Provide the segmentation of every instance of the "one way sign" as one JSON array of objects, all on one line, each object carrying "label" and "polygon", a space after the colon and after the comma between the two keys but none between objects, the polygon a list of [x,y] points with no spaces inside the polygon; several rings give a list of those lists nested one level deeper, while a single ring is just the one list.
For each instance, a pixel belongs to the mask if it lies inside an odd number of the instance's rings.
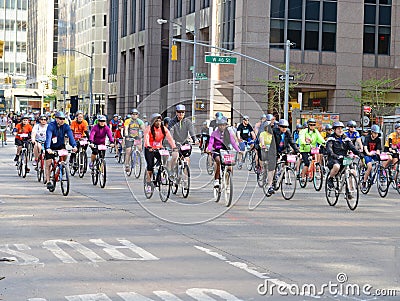
[{"label": "one way sign", "polygon": [[[283,74],[279,74],[278,76],[279,80],[284,81],[285,79],[285,75]],[[293,81],[295,77],[293,76],[295,75],[289,75],[289,80],[292,81]]]}]

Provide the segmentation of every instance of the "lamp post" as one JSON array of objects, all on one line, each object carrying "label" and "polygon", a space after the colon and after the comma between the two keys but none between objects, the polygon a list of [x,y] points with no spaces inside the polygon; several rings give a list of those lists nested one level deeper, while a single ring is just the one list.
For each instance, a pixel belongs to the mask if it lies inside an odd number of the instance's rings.
[{"label": "lamp post", "polygon": [[185,27],[184,27],[180,24],[171,20],[159,19],[157,19],[157,23],[161,25],[169,22],[178,26],[185,29],[193,34],[193,56],[192,77],[192,106],[191,104],[192,110],[192,122],[194,125],[195,121],[195,111],[196,91],[196,71],[197,57],[196,59],[197,54],[196,50],[197,40],[196,30],[195,25],[193,31]]},{"label": "lamp post", "polygon": [[65,49],[64,52],[75,52],[90,58],[90,66],[89,85],[89,90],[90,104],[88,113],[90,119],[92,115],[93,101],[93,54],[94,56],[93,50],[93,46],[92,48],[91,55],[85,53],[75,49]]}]

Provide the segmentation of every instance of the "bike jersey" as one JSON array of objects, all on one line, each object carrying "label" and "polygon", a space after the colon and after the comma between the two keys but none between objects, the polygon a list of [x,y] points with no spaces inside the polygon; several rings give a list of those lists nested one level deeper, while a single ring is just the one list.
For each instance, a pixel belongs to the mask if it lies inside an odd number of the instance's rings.
[{"label": "bike jersey", "polygon": [[382,150],[381,141],[381,140],[378,136],[377,138],[373,140],[371,136],[372,135],[368,135],[365,140],[364,142],[364,146],[367,146],[367,148],[369,152],[373,151]]},{"label": "bike jersey", "polygon": [[16,137],[16,139],[20,140],[27,139],[25,138],[20,137],[20,134],[30,134],[32,131],[32,126],[29,124],[28,124],[24,126],[20,123],[16,125],[17,132]]},{"label": "bike jersey", "polygon": [[46,138],[46,133],[48,125],[49,124],[45,124],[44,126],[39,125],[41,124],[36,124],[33,128],[32,132],[33,131],[35,131],[36,134],[35,139],[36,141],[41,142],[45,142]]},{"label": "bike jersey", "polygon": [[86,120],[84,120],[80,123],[79,123],[75,120],[73,120],[70,127],[73,133],[74,139],[79,139],[85,136],[85,131],[88,131],[88,124]]},{"label": "bike jersey", "polygon": [[121,121],[112,119],[109,124],[110,126],[111,131],[114,132],[118,129],[118,126],[120,122]]},{"label": "bike jersey", "polygon": [[250,138],[251,140],[251,132],[253,132],[253,127],[249,124],[245,126],[242,122],[238,127],[237,130],[240,134],[241,139],[248,141]]},{"label": "bike jersey", "polygon": [[125,121],[124,125],[127,129],[128,131],[128,135],[130,138],[134,138],[139,136],[139,132],[144,125],[144,122],[140,119],[139,118],[135,119],[130,118]]},{"label": "bike jersey", "polygon": [[352,132],[348,131],[344,133],[346,134],[346,136],[351,139],[352,143],[354,144],[357,139],[360,138],[360,135],[358,131]]},{"label": "bike jersey", "polygon": [[6,127],[8,122],[8,121],[7,117],[2,117],[4,118],[0,118],[0,126],[2,127]]},{"label": "bike jersey", "polygon": [[[400,135],[397,135],[397,132],[392,132],[388,137],[387,141],[386,139],[385,147],[392,147],[392,145],[399,147],[400,145]],[[391,145],[389,145],[389,139],[391,139]]]}]

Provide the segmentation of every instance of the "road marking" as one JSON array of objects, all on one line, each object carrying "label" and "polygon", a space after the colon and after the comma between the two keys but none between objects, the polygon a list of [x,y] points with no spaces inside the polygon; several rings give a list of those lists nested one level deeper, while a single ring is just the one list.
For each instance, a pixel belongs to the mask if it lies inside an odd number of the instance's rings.
[{"label": "road marking", "polygon": [[239,301],[242,299],[239,299],[233,295],[225,291],[221,290],[214,289],[200,288],[191,288],[186,291],[186,294],[195,299],[201,301],[211,301],[216,300],[208,295],[212,294],[216,296],[222,299],[222,300],[231,301]]},{"label": "road marking", "polygon": [[70,301],[112,301],[112,299],[108,298],[108,296],[102,293],[97,293],[99,294],[91,294],[72,296],[66,296],[65,298]]},{"label": "road marking", "polygon": [[[5,261],[4,262],[8,264],[16,264],[23,265],[38,264],[41,262],[38,258],[28,254],[19,251],[13,250],[12,250],[8,244],[4,244],[6,245],[0,245],[0,252],[7,253],[7,254],[15,256],[16,257],[4,257]],[[31,249],[27,246],[22,244],[15,244],[14,246],[19,250],[27,250]]]}]

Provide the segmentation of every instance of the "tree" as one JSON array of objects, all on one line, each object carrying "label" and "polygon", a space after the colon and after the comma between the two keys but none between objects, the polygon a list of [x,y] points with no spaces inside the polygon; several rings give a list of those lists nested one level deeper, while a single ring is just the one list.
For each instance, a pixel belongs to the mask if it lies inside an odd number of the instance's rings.
[{"label": "tree", "polygon": [[393,79],[384,77],[380,79],[370,79],[361,81],[356,85],[360,87],[360,92],[351,92],[350,95],[353,99],[360,103],[361,107],[366,106],[370,106],[372,110],[371,111],[372,117],[388,115],[393,113],[395,109],[395,104],[387,103],[387,95],[400,86],[400,78]]}]

